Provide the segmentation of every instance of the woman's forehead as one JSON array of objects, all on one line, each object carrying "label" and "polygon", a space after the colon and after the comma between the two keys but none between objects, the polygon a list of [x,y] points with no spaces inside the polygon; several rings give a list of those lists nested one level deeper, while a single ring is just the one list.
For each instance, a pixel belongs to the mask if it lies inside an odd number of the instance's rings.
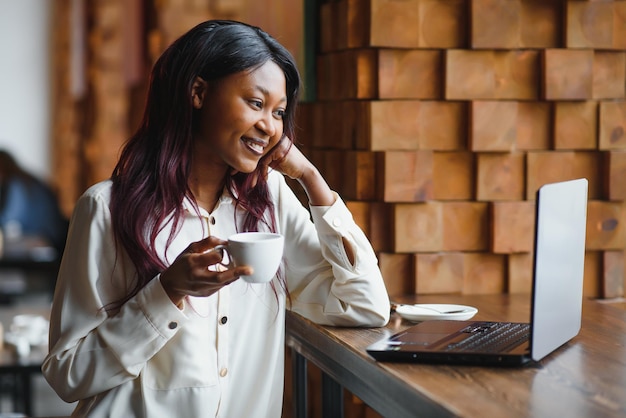
[{"label": "woman's forehead", "polygon": [[287,100],[286,93],[286,78],[282,69],[276,63],[268,61],[260,66],[233,74],[219,81],[219,83],[231,84],[231,87],[243,89],[252,89],[257,90],[265,95],[280,96],[280,100]]}]

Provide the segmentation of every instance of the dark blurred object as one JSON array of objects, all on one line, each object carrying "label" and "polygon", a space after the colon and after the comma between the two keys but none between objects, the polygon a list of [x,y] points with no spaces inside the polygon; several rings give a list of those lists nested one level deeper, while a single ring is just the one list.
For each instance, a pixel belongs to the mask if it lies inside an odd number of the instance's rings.
[{"label": "dark blurred object", "polygon": [[68,227],[68,220],[61,212],[56,196],[49,186],[20,167],[12,156],[4,150],[0,150],[0,222],[4,243],[4,251],[7,251],[11,241],[20,241],[25,237],[34,237],[45,240],[56,252],[59,258],[65,245]]}]

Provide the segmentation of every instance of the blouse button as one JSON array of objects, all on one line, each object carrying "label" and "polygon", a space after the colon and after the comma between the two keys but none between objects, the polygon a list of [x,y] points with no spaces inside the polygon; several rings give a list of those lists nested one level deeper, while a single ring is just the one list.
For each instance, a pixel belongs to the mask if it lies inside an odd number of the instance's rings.
[{"label": "blouse button", "polygon": [[332,222],[333,226],[338,227],[341,225],[341,219],[339,218],[334,218]]},{"label": "blouse button", "polygon": [[214,216],[212,216],[211,215],[210,220],[211,225],[215,225],[216,224],[216,220]]},{"label": "blouse button", "polygon": [[225,377],[226,376],[228,372],[227,368],[222,368],[219,373],[221,377]]},{"label": "blouse button", "polygon": [[168,326],[169,329],[174,330],[174,329],[177,328],[177,324],[178,326],[177,322],[173,321],[169,323]]},{"label": "blouse button", "polygon": [[226,316],[224,316],[220,318],[220,323],[222,324],[226,324],[228,319]]}]

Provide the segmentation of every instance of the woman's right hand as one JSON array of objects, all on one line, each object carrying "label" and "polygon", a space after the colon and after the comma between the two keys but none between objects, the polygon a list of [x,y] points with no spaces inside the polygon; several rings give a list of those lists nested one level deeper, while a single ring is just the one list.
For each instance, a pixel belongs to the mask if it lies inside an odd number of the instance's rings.
[{"label": "woman's right hand", "polygon": [[221,271],[209,270],[209,266],[217,264],[222,260],[222,251],[210,251],[217,246],[228,242],[215,237],[210,236],[202,240],[192,243],[181,253],[167,269],[162,272],[160,278],[161,284],[173,303],[180,305],[185,296],[210,296],[225,286],[236,280],[241,276],[252,274],[252,268],[248,266],[240,266]]}]

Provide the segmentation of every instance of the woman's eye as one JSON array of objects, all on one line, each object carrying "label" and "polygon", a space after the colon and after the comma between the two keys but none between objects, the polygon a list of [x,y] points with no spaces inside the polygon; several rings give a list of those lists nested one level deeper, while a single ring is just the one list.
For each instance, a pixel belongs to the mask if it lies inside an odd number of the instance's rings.
[{"label": "woman's eye", "polygon": [[262,101],[258,100],[251,100],[250,102],[252,106],[253,106],[259,109],[262,109],[263,105]]},{"label": "woman's eye", "polygon": [[275,117],[278,119],[283,119],[285,115],[285,110],[283,109],[279,109],[274,112]]}]

